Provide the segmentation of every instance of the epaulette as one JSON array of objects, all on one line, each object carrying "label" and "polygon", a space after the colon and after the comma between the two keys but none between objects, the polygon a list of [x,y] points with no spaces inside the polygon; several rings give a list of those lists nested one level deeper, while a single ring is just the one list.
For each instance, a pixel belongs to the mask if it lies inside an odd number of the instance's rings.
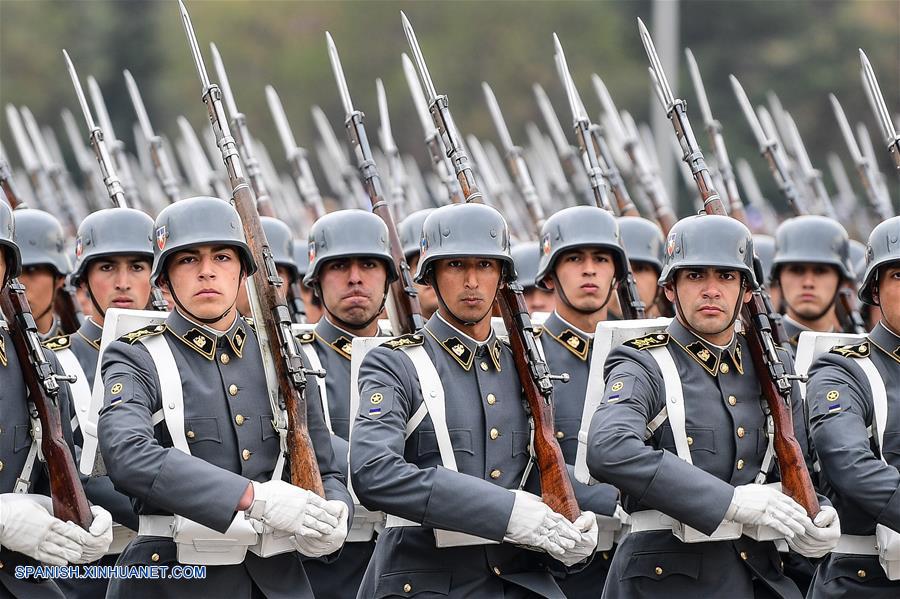
[{"label": "epaulette", "polygon": [[867,358],[870,354],[870,350],[868,342],[863,342],[863,343],[840,346],[837,346],[831,349],[829,353],[841,355],[845,357],[860,358]]},{"label": "epaulette", "polygon": [[420,334],[408,334],[393,338],[381,344],[382,347],[386,347],[392,349],[399,349],[404,347],[408,347],[422,345],[424,342],[424,336]]},{"label": "epaulette", "polygon": [[244,317],[243,319],[252,330],[256,331],[255,323],[253,318],[249,317]]},{"label": "epaulette", "polygon": [[157,324],[155,325],[149,325],[121,336],[118,340],[132,345],[144,337],[154,335],[160,334],[165,331],[166,327],[164,324]]},{"label": "epaulette", "polygon": [[42,343],[43,347],[52,351],[58,351],[70,347],[71,341],[69,335],[62,335],[60,336],[54,337]]},{"label": "epaulette", "polygon": [[640,350],[650,349],[667,345],[669,338],[669,334],[657,333],[634,339],[624,343],[625,346]]},{"label": "epaulette", "polygon": [[314,333],[310,331],[306,331],[296,336],[297,340],[301,343],[305,344],[312,343],[315,339]]}]

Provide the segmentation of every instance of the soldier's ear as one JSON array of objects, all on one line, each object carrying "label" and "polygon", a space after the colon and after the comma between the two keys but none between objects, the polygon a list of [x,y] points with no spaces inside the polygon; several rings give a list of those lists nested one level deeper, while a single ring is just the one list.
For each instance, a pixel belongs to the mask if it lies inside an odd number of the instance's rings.
[{"label": "soldier's ear", "polygon": [[674,304],[676,296],[675,288],[672,282],[668,280],[662,287],[666,297],[669,302]]}]

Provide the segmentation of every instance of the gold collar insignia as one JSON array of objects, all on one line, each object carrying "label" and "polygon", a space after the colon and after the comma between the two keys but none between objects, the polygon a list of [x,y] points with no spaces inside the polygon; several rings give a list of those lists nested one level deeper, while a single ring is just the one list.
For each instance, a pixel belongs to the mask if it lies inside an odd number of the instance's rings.
[{"label": "gold collar insignia", "polygon": [[557,337],[548,328],[547,333],[573,354],[583,361],[586,361],[590,347],[590,342],[573,331],[567,328]]},{"label": "gold collar insignia", "polygon": [[352,347],[352,340],[343,335],[338,337],[335,341],[328,344],[343,357],[347,359],[351,359]]}]

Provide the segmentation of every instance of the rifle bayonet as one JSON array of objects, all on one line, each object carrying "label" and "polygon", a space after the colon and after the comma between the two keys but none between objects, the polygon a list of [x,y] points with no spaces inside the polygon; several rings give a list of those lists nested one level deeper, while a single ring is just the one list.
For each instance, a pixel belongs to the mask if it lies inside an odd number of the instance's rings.
[{"label": "rifle bayonet", "polygon": [[885,143],[898,169],[900,169],[900,135],[896,130],[873,69],[864,51],[859,49],[862,79],[870,104],[878,122]]},{"label": "rifle bayonet", "polygon": [[124,143],[117,138],[99,85],[95,78],[89,75],[86,79],[89,93],[96,112],[99,126],[104,133],[104,137],[126,196],[133,202],[140,202],[140,197],[125,149]]}]

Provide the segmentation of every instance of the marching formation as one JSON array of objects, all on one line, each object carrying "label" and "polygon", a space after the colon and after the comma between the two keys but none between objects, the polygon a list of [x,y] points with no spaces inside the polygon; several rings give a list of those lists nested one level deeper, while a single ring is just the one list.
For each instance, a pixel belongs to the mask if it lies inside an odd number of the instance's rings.
[{"label": "marching formation", "polygon": [[[651,38],[638,21],[655,91],[672,125],[699,213],[679,219],[661,178],[648,133],[616,105],[600,77],[591,80],[603,113],[594,123],[571,76],[561,40],[554,35],[554,57],[573,123],[568,135],[542,87],[534,86],[543,127],[528,123],[528,146],[515,145],[491,86],[482,86],[500,146],[462,134],[432,77],[410,21],[400,15],[410,50],[402,65],[415,103],[431,168],[425,173],[394,144],[385,88],[378,80],[378,148],[370,143],[364,114],[354,106],[335,41],[325,34],[355,168],[324,113],[314,107],[319,166],[335,196],[320,191],[306,150],[298,146],[275,88],[265,90],[291,173],[282,177],[236,103],[220,52],[213,43],[211,73],[185,7],[178,4],[211,130],[198,133],[181,117],[177,144],[155,133],[133,76],[123,73],[137,119],[138,161],[115,136],[98,83],[88,76],[86,95],[72,58],[62,50],[88,135],[69,111],[63,117],[80,173],[67,173],[53,130],[40,127],[27,107],[5,107],[22,171],[0,153],[0,309],[0,596],[114,598],[657,597],[896,597],[900,590],[900,222],[865,126],[852,129],[836,97],[829,97],[868,202],[844,228],[845,196],[831,197],[792,120],[773,94],[767,106],[754,107],[735,76],[730,78],[739,105],[792,215],[782,221],[762,198],[747,162],[731,163],[721,127],[710,111],[697,61],[685,52],[712,158],[707,163],[682,100],[674,96]],[[900,172],[900,138],[866,55],[860,51],[862,82],[891,158]]]}]

